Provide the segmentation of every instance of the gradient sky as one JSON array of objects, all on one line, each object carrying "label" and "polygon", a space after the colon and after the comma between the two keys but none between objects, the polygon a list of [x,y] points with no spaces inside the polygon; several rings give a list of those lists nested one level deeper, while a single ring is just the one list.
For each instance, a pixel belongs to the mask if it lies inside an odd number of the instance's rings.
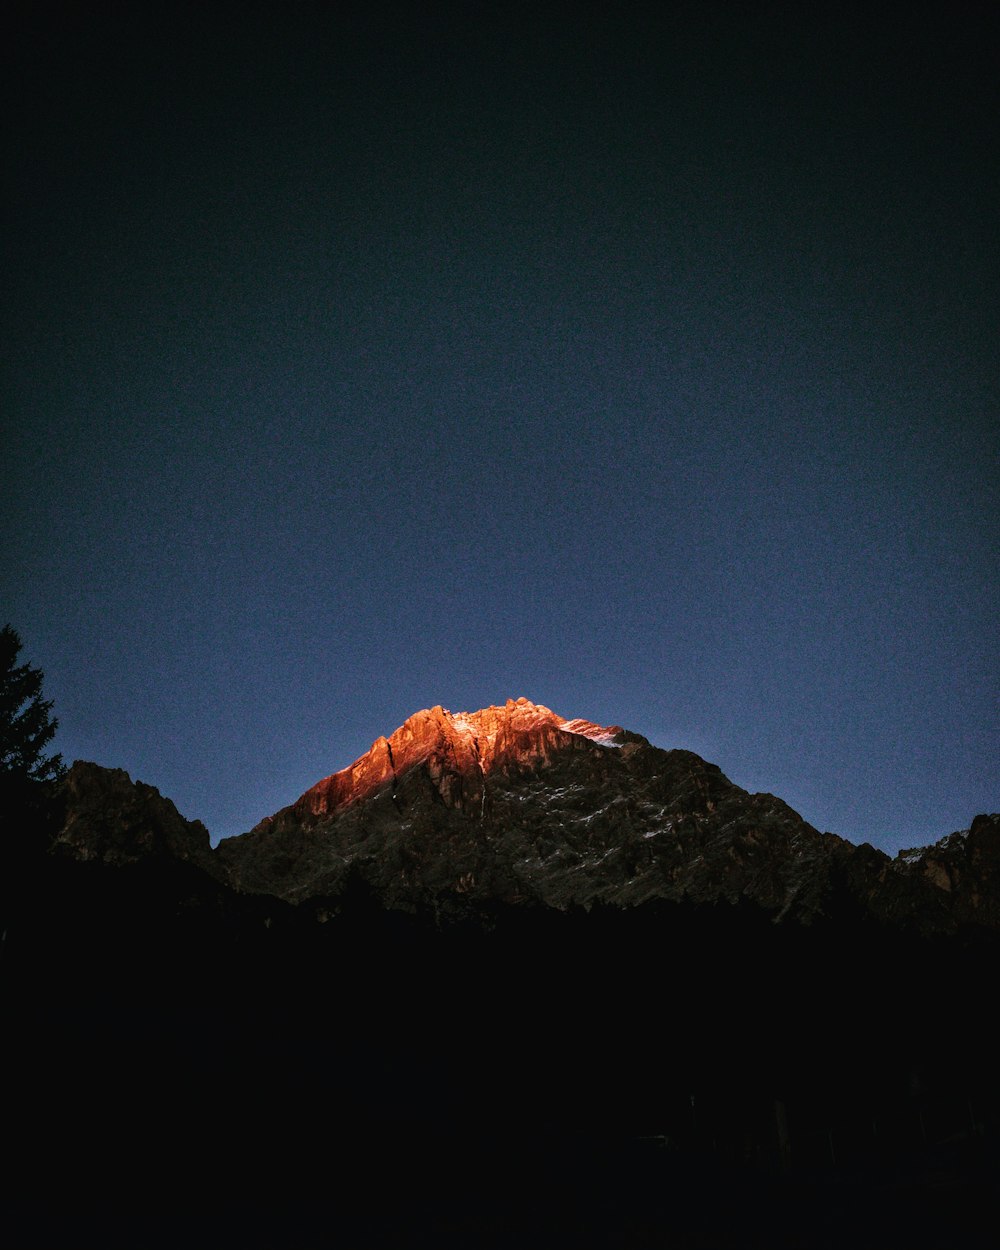
[{"label": "gradient sky", "polygon": [[422,706],[471,710],[516,695],[705,755],[741,786],[778,793],[815,825],[890,850],[931,841],[997,806],[997,460],[1000,303],[998,9],[920,4],[893,18],[850,6],[616,5],[405,4],[343,8],[242,4],[21,7],[4,35],[5,194],[1,619],[17,627],[61,719],[57,748],[150,781],[216,837],[239,833],[354,757]]}]

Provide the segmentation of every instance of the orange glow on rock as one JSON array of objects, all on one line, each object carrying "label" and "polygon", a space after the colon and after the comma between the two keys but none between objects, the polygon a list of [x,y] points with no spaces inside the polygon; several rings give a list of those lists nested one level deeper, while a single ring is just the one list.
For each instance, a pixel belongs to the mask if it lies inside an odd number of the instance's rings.
[{"label": "orange glow on rock", "polygon": [[522,697],[502,705],[454,714],[438,705],[415,713],[388,737],[378,737],[367,752],[347,767],[313,785],[293,806],[312,816],[327,816],[388,786],[396,787],[404,775],[420,765],[427,765],[428,773],[447,806],[463,806],[481,799],[486,777],[496,768],[548,760],[555,750],[585,746],[610,747],[621,730],[618,726],[605,727],[583,719],[564,720],[550,709]]}]

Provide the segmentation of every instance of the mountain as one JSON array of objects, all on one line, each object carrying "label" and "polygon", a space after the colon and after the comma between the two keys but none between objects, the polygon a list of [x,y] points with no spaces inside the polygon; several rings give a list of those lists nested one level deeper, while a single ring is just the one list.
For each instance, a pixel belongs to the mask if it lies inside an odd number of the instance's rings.
[{"label": "mountain", "polygon": [[201,822],[184,820],[171,800],[163,797],[157,789],[140,781],[133,782],[124,770],[103,768],[87,761],[76,761],[66,775],[61,792],[61,823],[55,838],[57,848],[82,861],[97,860],[107,865],[120,866],[156,859],[176,860],[193,864],[217,878],[225,875],[211,847],[209,832]]},{"label": "mountain", "polygon": [[1000,924],[997,900],[998,820],[984,816],[967,836],[892,860],[881,852],[815,829],[773,794],[750,794],[727,779],[718,767],[685,750],[663,750],[621,727],[565,718],[524,698],[469,713],[452,713],[439,706],[418,712],[346,768],[316,783],[297,800],[245,834],[220,843],[217,853],[235,886],[245,891],[275,894],[291,902],[339,893],[350,873],[362,875],[386,906],[408,908],[445,901],[543,904],[562,909],[599,903],[632,906],[651,901],[754,903],[777,919],[809,920],[854,909],[879,919],[945,930],[957,923]]},{"label": "mountain", "polygon": [[978,1249],[994,1220],[1000,1125],[994,986],[1000,957],[996,891],[1000,817],[976,817],[970,828],[895,858],[816,830],[773,795],[750,795],[692,752],[660,750],[628,730],[567,718],[522,699],[469,714],[427,709],[247,834],[210,848],[206,828],[127,773],[78,762],[49,799],[0,813],[0,980],[4,993],[5,1134],[13,1157],[0,1188],[0,1217],[18,1245],[133,1245],[138,1227],[151,1245],[524,1246],[824,1249],[849,1243]]}]

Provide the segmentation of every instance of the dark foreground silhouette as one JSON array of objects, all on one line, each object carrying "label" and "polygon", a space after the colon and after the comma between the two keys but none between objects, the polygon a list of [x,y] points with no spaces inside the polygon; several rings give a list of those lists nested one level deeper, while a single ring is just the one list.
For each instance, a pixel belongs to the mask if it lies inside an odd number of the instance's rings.
[{"label": "dark foreground silhouette", "polygon": [[2,974],[5,1167],[2,1216],[13,1246],[480,1247],[985,1247],[995,1245],[998,1167],[997,942],[993,933],[968,931],[937,940],[880,928],[858,916],[807,928],[779,925],[754,907],[662,905],[581,911],[453,905],[423,915],[383,911],[358,877],[338,897],[293,908],[274,899],[237,895],[196,867],[165,858],[119,867],[64,858],[47,848],[42,810],[9,819],[4,841]]}]

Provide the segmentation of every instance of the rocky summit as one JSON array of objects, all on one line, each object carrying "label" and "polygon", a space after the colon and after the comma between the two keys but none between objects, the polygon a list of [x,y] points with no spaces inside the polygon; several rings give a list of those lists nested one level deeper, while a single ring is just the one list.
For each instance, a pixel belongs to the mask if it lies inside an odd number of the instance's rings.
[{"label": "rocky summit", "polygon": [[656,899],[700,903],[748,901],[781,919],[808,920],[857,908],[878,919],[944,930],[962,922],[1000,924],[996,885],[1000,846],[1000,821],[982,816],[971,833],[892,859],[866,844],[860,847],[813,827],[771,794],[750,794],[727,779],[718,767],[685,750],[661,750],[636,733],[582,719],[566,719],[524,697],[474,712],[452,713],[439,706],[415,714],[348,767],[316,783],[291,805],[260,822],[250,833],[221,842],[216,853],[234,885],[243,891],[276,894],[290,902],[339,894],[349,874],[361,875],[386,906],[407,908],[462,900],[541,904],[561,908],[598,902],[629,906]]}]

